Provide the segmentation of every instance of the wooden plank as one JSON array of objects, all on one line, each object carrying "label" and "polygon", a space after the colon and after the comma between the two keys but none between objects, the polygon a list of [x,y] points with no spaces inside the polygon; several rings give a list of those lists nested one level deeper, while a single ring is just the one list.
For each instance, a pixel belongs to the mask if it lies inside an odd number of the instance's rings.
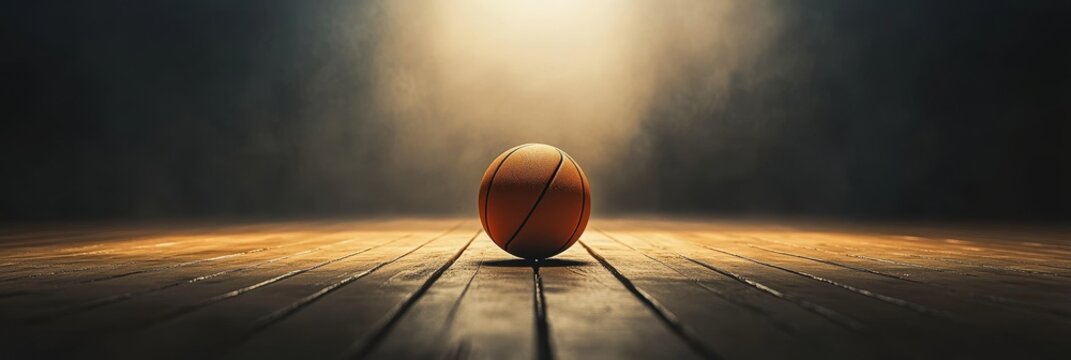
[{"label": "wooden plank", "polygon": [[[365,266],[370,258],[381,257],[411,248],[440,232],[414,233],[407,236],[403,233],[389,233],[340,246],[328,247],[322,251],[309,253],[208,280],[182,286],[165,289],[140,296],[110,307],[66,317],[62,321],[45,327],[28,329],[55,335],[66,335],[76,342],[66,348],[72,351],[91,351],[97,354],[129,354],[148,350],[172,337],[156,329],[186,315],[240,298],[252,298],[255,305],[261,299],[272,299],[261,293],[274,289],[271,285],[281,285],[286,280],[332,265],[342,266],[348,263],[354,266]],[[146,337],[134,346],[110,347],[116,343],[125,343],[125,340],[145,333],[164,334],[159,337]],[[81,333],[90,333],[94,336],[74,336]],[[257,296],[243,296],[257,290]],[[342,268],[335,271],[343,271],[348,269]]]},{"label": "wooden plank", "polygon": [[[253,319],[245,325],[254,334],[242,336],[239,343],[227,345],[228,355],[234,357],[336,357],[350,355],[364,351],[362,347],[384,327],[384,322],[388,322],[400,312],[399,308],[431,277],[469,244],[477,233],[475,222],[467,222],[464,226],[434,242],[429,243],[407,257],[397,253],[364,260],[364,264],[383,264],[377,271],[363,275],[359,281],[345,282],[355,275],[365,274],[368,269],[353,269],[340,276],[329,277],[325,281],[313,283],[310,289],[303,290],[296,299],[292,298],[284,304]],[[230,317],[225,311],[217,316]]]},{"label": "wooden plank", "polygon": [[630,233],[595,230],[585,238],[585,243],[596,249],[609,260],[620,265],[621,271],[646,290],[668,309],[682,318],[708,346],[729,358],[776,358],[813,356],[855,358],[872,354],[856,346],[860,334],[827,322],[820,316],[734,279],[690,263],[670,251],[657,248]]},{"label": "wooden plank", "polygon": [[397,325],[380,345],[370,354],[370,358],[431,358],[440,357],[506,359],[530,359],[536,354],[536,324],[533,312],[534,301],[531,270],[495,246],[486,234],[481,234],[462,257],[443,276]]},{"label": "wooden plank", "polygon": [[[23,303],[8,303],[7,305],[21,308],[23,315],[42,317],[47,320],[131,299],[175,287],[208,281],[218,281],[225,275],[242,275],[275,264],[320,252],[324,252],[348,244],[370,246],[375,242],[403,236],[397,233],[359,231],[333,233],[290,242],[278,247],[246,256],[234,258],[218,262],[205,262],[185,267],[171,267],[164,271],[143,273],[121,278],[113,278],[108,281],[88,282],[57,288],[30,288],[29,293],[12,300]],[[33,310],[46,304],[56,304],[43,314],[35,315]]]},{"label": "wooden plank", "polygon": [[[612,272],[578,244],[556,257],[540,270],[544,285],[551,346],[556,357],[567,359],[602,358],[696,358],[713,357],[714,352],[707,349],[698,350],[691,346],[688,339],[683,338],[660,318],[659,309],[648,306],[628,289]],[[663,316],[677,317],[663,312]]]},{"label": "wooden plank", "polygon": [[1058,285],[1053,287],[1035,284],[1029,284],[999,276],[979,276],[946,268],[887,259],[884,254],[868,255],[861,255],[830,247],[823,248],[804,241],[789,241],[768,237],[761,237],[746,245],[772,254],[789,256],[821,263],[845,269],[865,272],[901,281],[931,287],[939,292],[1016,311],[1047,317],[1054,315],[1071,320],[1071,313],[1062,308],[1068,305],[1066,301],[1067,287]]},{"label": "wooden plank", "polygon": [[249,234],[256,233],[264,234],[304,228],[312,228],[331,223],[322,221],[299,221],[297,222],[256,222],[243,224],[203,222],[146,224],[107,225],[76,227],[76,230],[54,231],[48,229],[27,233],[20,239],[10,239],[0,242],[0,249],[3,253],[0,258],[13,257],[32,257],[36,255],[50,255],[96,247],[114,246],[118,242],[154,241],[155,238],[173,236],[217,235],[221,236],[239,233]]},{"label": "wooden plank", "polygon": [[[917,249],[916,240],[907,241],[882,235],[838,232],[818,232],[756,228],[752,227],[721,229],[711,232],[714,227],[690,222],[686,225],[692,230],[704,230],[725,238],[735,238],[758,241],[773,241],[794,246],[802,246],[836,252],[867,261],[875,261],[899,268],[907,267],[919,271],[940,273],[958,278],[962,277],[992,279],[997,281],[980,281],[963,283],[990,286],[1004,286],[1018,288],[1006,292],[1013,294],[1028,294],[1032,296],[1050,296],[1054,294],[1062,299],[1066,292],[1068,279],[1051,274],[1001,269],[999,264],[986,264],[986,257],[976,253],[983,249],[976,246],[971,253],[955,253],[951,259],[943,259],[925,253],[929,251],[944,251],[961,244],[954,242],[932,241],[938,245],[928,244],[929,249]],[[661,223],[646,222],[647,229],[664,229],[673,231],[678,222]]]},{"label": "wooden plank", "polygon": [[[432,292],[437,295],[418,305],[412,316],[401,321],[395,336],[388,339],[375,357],[393,358],[404,357],[429,357],[439,354],[460,354],[472,358],[581,358],[593,356],[663,356],[692,358],[698,355],[668,329],[658,324],[657,316],[629,293],[627,289],[593,258],[580,248],[572,249],[560,257],[540,265],[512,258],[485,239],[470,256],[481,256],[486,260],[466,259],[469,267],[458,267],[455,273],[443,278],[453,280]],[[591,283],[576,287],[576,282]],[[598,302],[583,300],[598,298]],[[646,339],[637,344],[637,338]]]},{"label": "wooden plank", "polygon": [[166,269],[170,266],[188,266],[182,262],[216,261],[210,257],[225,256],[250,251],[270,250],[274,248],[298,245],[303,239],[336,233],[344,230],[375,229],[392,225],[398,221],[387,221],[372,223],[339,223],[308,227],[289,228],[271,227],[277,231],[265,232],[261,230],[246,233],[229,230],[224,233],[156,237],[135,241],[118,241],[109,246],[79,252],[49,255],[34,260],[27,269],[9,268],[0,277],[0,283],[24,281],[37,286],[52,281],[84,282],[132,273],[151,272],[153,267]]},{"label": "wooden plank", "polygon": [[[66,247],[59,249],[33,249],[29,252],[5,251],[6,254],[16,253],[5,258],[15,266],[6,267],[1,273],[5,275],[16,275],[14,279],[10,276],[5,276],[7,280],[16,280],[27,275],[48,276],[95,269],[91,264],[118,266],[131,263],[135,260],[157,260],[169,255],[176,255],[198,249],[227,246],[236,241],[254,241],[280,235],[284,236],[293,230],[277,229],[266,233],[260,231],[246,232],[212,232],[205,234],[164,234],[156,236],[148,236],[131,239],[111,239],[106,243],[83,246]],[[20,274],[19,270],[30,270],[29,274]],[[88,266],[86,269],[78,268]]]},{"label": "wooden plank", "polygon": [[[139,288],[154,287],[162,280],[172,282],[193,277],[208,275],[221,271],[220,267],[234,267],[246,262],[253,262],[282,253],[298,251],[293,249],[328,239],[333,234],[340,236],[348,236],[346,232],[327,234],[328,238],[322,237],[303,237],[292,239],[283,236],[266,238],[256,237],[257,242],[251,245],[243,245],[238,249],[228,248],[220,242],[215,242],[210,251],[198,251],[189,256],[182,258],[169,257],[153,260],[151,255],[142,255],[150,258],[135,257],[125,262],[138,262],[147,264],[140,267],[127,264],[120,266],[110,264],[111,260],[87,260],[90,266],[94,266],[98,269],[58,274],[53,276],[21,279],[4,284],[7,291],[24,291],[25,295],[10,299],[17,302],[5,304],[13,307],[20,302],[28,305],[33,309],[52,302],[53,298],[58,301],[64,300],[83,301],[86,296],[106,296],[98,293],[119,293],[135,291]],[[22,306],[24,316],[27,308]],[[264,239],[269,243],[261,243]],[[128,277],[131,281],[125,281]]]},{"label": "wooden plank", "polygon": [[53,225],[0,230],[0,339],[5,357],[154,358],[166,357],[523,358],[871,358],[1007,357],[1060,358],[1071,350],[1065,340],[1071,321],[1071,247],[1065,232],[1025,229],[842,225],[795,222],[774,223],[688,219],[597,219],[575,248],[536,267],[498,250],[471,219],[397,219],[306,221],[269,223],[133,224]]},{"label": "wooden plank", "polygon": [[969,269],[994,273],[1065,276],[1066,272],[1058,271],[1071,264],[1071,260],[1059,255],[1020,251],[1014,258],[1008,258],[1008,249],[996,249],[983,246],[971,246],[963,247],[961,242],[931,241],[910,240],[900,237],[847,236],[840,234],[827,234],[823,237],[835,238],[839,246],[851,249],[867,248],[875,250],[880,249],[889,254],[926,261],[932,261],[936,263],[945,263],[951,266],[957,265]]},{"label": "wooden plank", "polygon": [[[876,334],[878,338],[895,338],[922,353],[938,354],[951,348],[979,356],[1001,354],[1009,356],[1023,353],[1023,347],[1037,354],[1052,354],[1060,345],[1031,336],[1023,337],[1011,337],[998,326],[994,328],[992,321],[999,323],[1000,317],[993,314],[991,308],[973,307],[957,297],[933,297],[934,290],[919,285],[861,272],[844,273],[843,269],[822,263],[755,253],[755,249],[722,241],[715,244],[707,243],[693,244],[715,253],[700,252],[695,257],[719,263],[736,271],[786,287],[792,287],[794,283],[812,281],[810,285],[794,285],[799,291],[814,301],[862,320],[870,333]],[[1039,322],[1034,324],[1047,330],[1060,329],[1058,324],[1050,322]],[[989,327],[980,327],[970,321],[980,315]],[[1009,342],[1020,346],[1008,347]],[[845,292],[855,295],[846,297]]]},{"label": "wooden plank", "polygon": [[[34,321],[55,321],[70,315],[93,310],[99,307],[143,297],[169,288],[209,281],[219,280],[221,276],[241,273],[270,265],[276,262],[324,251],[331,247],[359,241],[371,236],[364,232],[365,237],[357,238],[355,232],[344,231],[339,234],[316,237],[293,243],[289,246],[281,246],[271,251],[262,252],[253,257],[235,261],[229,261],[224,264],[210,264],[197,267],[189,267],[161,273],[153,273],[142,276],[133,276],[128,279],[122,279],[106,286],[99,283],[93,283],[78,287],[64,288],[64,292],[54,292],[58,299],[51,301],[41,298],[41,294],[30,294],[38,297],[25,297],[19,300],[30,301],[37,303],[67,301],[76,301],[45,313],[30,317]],[[78,300],[88,296],[96,296],[88,300]]]}]

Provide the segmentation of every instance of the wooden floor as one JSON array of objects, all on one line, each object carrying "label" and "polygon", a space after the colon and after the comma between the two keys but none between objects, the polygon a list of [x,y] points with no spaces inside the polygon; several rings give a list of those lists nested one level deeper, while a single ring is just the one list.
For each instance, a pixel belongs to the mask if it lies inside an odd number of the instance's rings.
[{"label": "wooden floor", "polygon": [[537,264],[516,260],[496,247],[480,229],[478,219],[378,219],[258,223],[8,226],[0,229],[0,358],[488,358],[492,359],[761,358],[1071,358],[1071,240],[1067,232],[931,226],[862,226],[643,219],[594,220],[578,244],[552,260]]}]

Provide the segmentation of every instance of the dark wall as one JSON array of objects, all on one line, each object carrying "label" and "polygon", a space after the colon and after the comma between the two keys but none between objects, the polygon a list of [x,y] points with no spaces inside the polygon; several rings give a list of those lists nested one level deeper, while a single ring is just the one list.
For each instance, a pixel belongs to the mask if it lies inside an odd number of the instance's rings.
[{"label": "dark wall", "polygon": [[[656,140],[653,153],[659,168],[655,186],[668,190],[660,208],[664,210],[716,211],[730,213],[743,211],[864,216],[991,218],[1067,218],[1071,211],[1071,100],[1071,25],[1067,3],[1054,2],[958,1],[829,1],[786,5],[787,27],[753,66],[759,69],[784,69],[781,74],[736,78],[724,106],[690,117],[679,127],[649,126]],[[651,117],[674,116],[681,104],[668,99]],[[687,93],[693,77],[682,76],[677,92]]]},{"label": "dark wall", "polygon": [[[707,106],[697,79],[708,69],[701,64],[682,66],[645,115],[643,144],[630,150],[646,160],[642,170],[621,168],[630,176],[598,188],[602,211],[650,211],[928,218],[1068,219],[1071,214],[1071,144],[1071,6],[1059,1],[774,1],[784,26],[748,67],[733,75],[717,106]],[[348,213],[469,211],[469,206],[439,200],[392,202],[407,190],[394,187],[380,150],[394,130],[373,103],[373,64],[381,2],[229,1],[120,1],[64,2],[5,2],[0,9],[0,73],[3,102],[0,111],[0,218],[70,218],[142,216],[289,215]],[[472,168],[477,180],[485,163]]]}]

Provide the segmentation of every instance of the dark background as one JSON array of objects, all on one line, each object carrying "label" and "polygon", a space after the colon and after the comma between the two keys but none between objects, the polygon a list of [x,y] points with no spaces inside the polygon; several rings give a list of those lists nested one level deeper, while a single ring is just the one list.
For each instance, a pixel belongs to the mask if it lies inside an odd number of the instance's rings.
[{"label": "dark background", "polygon": [[[5,1],[0,9],[0,89],[3,101],[0,111],[0,219],[72,219],[210,216],[304,216],[345,214],[470,212],[469,186],[441,186],[449,182],[467,182],[433,171],[411,175],[388,172],[383,143],[396,130],[373,103],[370,55],[376,48],[377,2],[301,1]],[[1071,3],[1060,1],[923,1],[773,1],[771,6],[782,14],[783,28],[745,69],[733,74],[716,107],[689,107],[699,74],[711,69],[686,65],[643,116],[644,145],[627,150],[646,159],[642,168],[619,180],[612,165],[592,174],[599,212],[662,212],[887,218],[1064,221],[1071,215],[1071,144]],[[443,198],[410,196],[395,180],[410,175],[421,178],[420,187],[443,190]],[[338,22],[345,20],[365,31],[355,36],[337,37]],[[495,152],[469,170],[474,185]],[[753,77],[766,68],[780,70]],[[336,61],[345,50],[348,62]]]}]

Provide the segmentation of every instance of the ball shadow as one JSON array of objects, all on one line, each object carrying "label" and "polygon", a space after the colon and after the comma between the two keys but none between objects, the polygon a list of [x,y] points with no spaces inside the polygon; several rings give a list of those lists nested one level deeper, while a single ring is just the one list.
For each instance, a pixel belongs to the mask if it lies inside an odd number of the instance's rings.
[{"label": "ball shadow", "polygon": [[562,259],[544,259],[536,261],[524,259],[509,259],[485,260],[480,262],[480,266],[499,267],[531,267],[536,266],[549,268],[554,267],[584,266],[592,264],[590,262]]}]

